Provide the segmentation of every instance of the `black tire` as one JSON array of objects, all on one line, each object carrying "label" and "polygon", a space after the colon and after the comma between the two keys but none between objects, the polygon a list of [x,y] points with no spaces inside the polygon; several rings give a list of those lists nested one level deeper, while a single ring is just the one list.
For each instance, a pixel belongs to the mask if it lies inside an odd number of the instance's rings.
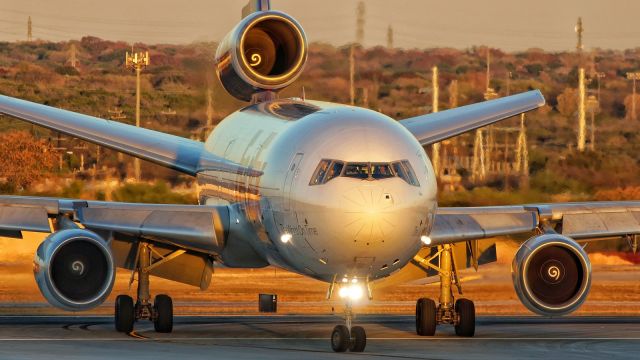
[{"label": "black tire", "polygon": [[169,296],[161,294],[156,296],[154,300],[154,327],[156,332],[163,333],[169,333],[172,331],[173,323],[173,309],[172,300]]},{"label": "black tire", "polygon": [[359,326],[354,326],[351,330],[351,344],[349,350],[352,352],[363,352],[366,346],[366,333],[363,327]]},{"label": "black tire", "polygon": [[464,299],[458,299],[455,303],[455,309],[460,321],[455,326],[455,331],[456,335],[466,337],[470,337],[474,336],[475,330],[475,308],[474,303],[470,300],[462,298]]},{"label": "black tire", "polygon": [[115,327],[118,332],[129,333],[134,330],[133,329],[135,318],[135,312],[134,307],[133,300],[130,296],[126,295],[120,295],[116,297],[115,306]]},{"label": "black tire", "polygon": [[435,334],[437,322],[436,321],[436,307],[435,303],[432,299],[426,298],[422,298],[417,301],[416,306],[416,331],[418,335],[423,336],[432,336]]},{"label": "black tire", "polygon": [[348,328],[344,325],[338,325],[334,327],[331,337],[331,346],[334,352],[344,352],[350,347],[351,343],[350,335]]}]

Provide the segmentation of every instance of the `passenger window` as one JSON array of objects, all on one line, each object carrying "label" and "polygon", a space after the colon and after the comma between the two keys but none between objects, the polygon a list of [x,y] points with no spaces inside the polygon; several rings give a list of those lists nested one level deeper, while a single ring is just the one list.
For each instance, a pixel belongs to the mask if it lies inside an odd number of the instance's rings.
[{"label": "passenger window", "polygon": [[323,181],[323,183],[326,183],[332,179],[336,177],[340,176],[341,173],[344,166],[344,163],[340,161],[334,161],[331,165],[328,172]]},{"label": "passenger window", "polygon": [[390,164],[386,163],[372,163],[371,166],[371,171],[373,179],[382,179],[387,178],[394,177]]},{"label": "passenger window", "polygon": [[343,176],[347,177],[363,179],[367,179],[369,176],[369,163],[348,163],[345,167],[344,175]]},{"label": "passenger window", "polygon": [[329,169],[329,166],[331,162],[330,160],[322,160],[318,166],[309,184],[310,185],[318,185],[323,183],[323,180],[326,174]]}]

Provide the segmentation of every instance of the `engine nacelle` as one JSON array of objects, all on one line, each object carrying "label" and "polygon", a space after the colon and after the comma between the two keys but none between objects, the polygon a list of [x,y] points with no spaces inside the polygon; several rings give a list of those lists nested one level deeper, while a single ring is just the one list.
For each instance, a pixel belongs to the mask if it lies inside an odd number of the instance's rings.
[{"label": "engine nacelle", "polygon": [[512,263],[512,276],[515,290],[523,304],[530,310],[538,314],[546,316],[554,316],[565,315],[574,311],[583,303],[589,292],[591,284],[591,266],[588,256],[579,244],[570,238],[559,234],[546,234],[531,237],[519,249]]},{"label": "engine nacelle", "polygon": [[99,236],[93,232],[82,229],[67,229],[52,233],[41,243],[37,250],[34,261],[34,274],[40,290],[49,303],[59,308],[70,311],[75,311],[91,309],[103,303],[111,291],[114,283],[115,275],[114,260],[109,245]]},{"label": "engine nacelle", "polygon": [[307,58],[307,41],[301,26],[292,17],[277,11],[262,11],[253,13],[242,20],[224,39],[220,44],[216,52],[216,70],[222,84],[231,95],[243,101],[250,101],[253,94],[266,90],[277,91],[291,84],[301,73]]}]

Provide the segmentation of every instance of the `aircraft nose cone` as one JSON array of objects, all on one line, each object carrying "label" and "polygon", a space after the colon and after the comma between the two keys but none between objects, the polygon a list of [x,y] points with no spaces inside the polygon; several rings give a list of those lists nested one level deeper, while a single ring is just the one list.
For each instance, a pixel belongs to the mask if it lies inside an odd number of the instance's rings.
[{"label": "aircraft nose cone", "polygon": [[342,208],[344,209],[343,228],[349,240],[358,245],[371,245],[382,243],[387,239],[391,238],[397,225],[396,218],[398,213],[393,211],[395,206],[393,194],[381,187],[376,185],[364,185],[351,189],[344,194]]}]

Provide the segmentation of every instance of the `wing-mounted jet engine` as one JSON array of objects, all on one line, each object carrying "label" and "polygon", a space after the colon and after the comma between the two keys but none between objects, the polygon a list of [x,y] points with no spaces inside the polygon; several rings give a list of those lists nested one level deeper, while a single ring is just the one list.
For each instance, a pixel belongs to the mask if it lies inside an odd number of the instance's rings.
[{"label": "wing-mounted jet engine", "polygon": [[244,18],[221,42],[216,53],[216,71],[223,86],[235,98],[245,101],[251,101],[255,94],[267,92],[276,92],[286,87],[296,80],[301,73],[307,58],[307,41],[302,28],[296,20],[286,14],[276,11],[269,10],[255,12]]},{"label": "wing-mounted jet engine", "polygon": [[540,315],[549,316],[565,315],[574,311],[584,302],[589,292],[591,283],[591,266],[588,256],[579,244],[570,238],[559,234],[551,233],[532,237],[521,246],[513,260],[512,273],[515,290],[523,304],[530,310]]},{"label": "wing-mounted jet engine", "polygon": [[114,262],[110,247],[105,240],[93,232],[85,229],[65,229],[50,234],[39,246],[36,253],[34,263],[34,275],[41,292],[48,302],[57,307],[71,311],[77,311],[90,309],[102,304],[110,293],[114,284],[115,274]]}]

